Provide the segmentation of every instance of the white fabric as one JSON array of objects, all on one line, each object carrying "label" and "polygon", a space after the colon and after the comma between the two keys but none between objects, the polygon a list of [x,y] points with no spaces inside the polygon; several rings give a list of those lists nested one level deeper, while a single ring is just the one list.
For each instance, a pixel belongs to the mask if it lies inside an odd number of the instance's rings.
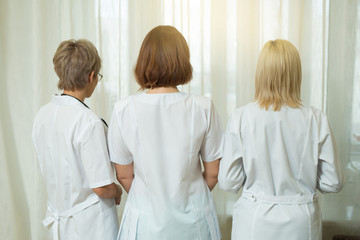
[{"label": "white fabric", "polygon": [[[211,97],[224,126],[232,110],[253,100],[254,94],[254,76],[257,58],[261,48],[267,40],[278,38],[288,39],[298,48],[302,61],[303,79],[301,97],[306,104],[314,106],[326,112],[334,132],[342,164],[347,165],[346,172],[347,183],[341,193],[323,195],[320,199],[324,223],[324,238],[329,239],[337,233],[360,234],[360,207],[357,203],[360,196],[360,145],[354,146],[350,140],[355,137],[350,133],[351,119],[355,130],[359,123],[359,103],[360,21],[360,6],[356,0],[341,1],[337,0],[227,0],[221,1],[205,0],[47,0],[25,1],[21,0],[0,0],[0,170],[0,239],[30,240],[45,240],[47,232],[41,223],[46,210],[46,188],[39,168],[31,139],[31,133],[34,117],[39,108],[50,101],[52,93],[56,92],[58,78],[53,69],[52,58],[61,40],[85,38],[93,42],[99,51],[102,61],[103,80],[99,83],[92,97],[86,101],[94,112],[109,122],[115,101],[137,92],[139,87],[134,80],[133,70],[141,44],[147,32],[159,24],[169,24],[178,28],[184,35],[190,46],[191,62],[194,69],[194,79],[182,90],[201,95]],[[216,188],[212,191],[224,240],[230,240],[232,208],[239,196]],[[125,192],[117,212],[121,218],[126,198]]]},{"label": "white fabric", "polygon": [[277,111],[261,109],[255,101],[234,111],[230,118],[225,136],[224,149],[224,156],[220,163],[219,180],[219,185],[221,189],[238,192],[243,185],[242,197],[238,200],[234,207],[232,235],[232,239],[247,239],[251,240],[264,239],[282,239],[286,240],[321,239],[321,215],[316,196],[316,188],[322,192],[338,192],[342,188],[344,181],[339,160],[335,152],[335,147],[332,134],[325,114],[312,107],[291,108],[286,106]]},{"label": "white fabric", "polygon": [[[63,212],[59,213],[52,208],[50,203],[48,201],[48,206],[49,216],[42,221],[43,225],[48,228],[49,227],[53,224],[52,229],[53,233],[52,234],[54,240],[58,240],[59,238],[59,227],[60,221],[62,221],[61,223],[63,230],[65,225],[67,224],[64,222],[69,220],[68,218],[72,217],[76,214],[97,203],[100,201],[99,197],[95,194],[93,194],[93,195],[84,201],[74,207],[67,210]],[[67,237],[71,237],[67,233]],[[85,221],[86,223],[86,218]]]},{"label": "white fabric", "polygon": [[209,98],[178,92],[179,93],[152,94],[142,93],[125,98],[115,105],[109,129],[109,148],[111,159],[114,163],[125,165],[134,162],[134,179],[130,189],[119,233],[118,240],[151,239],[155,240],[162,239],[207,239],[216,240],[220,239],[220,234],[216,212],[211,195],[202,174],[200,162],[200,156],[203,161],[209,162],[222,158],[222,131],[219,119]]},{"label": "white fabric", "polygon": [[114,239],[118,230],[117,216],[114,199],[99,199],[92,189],[114,183],[114,170],[109,158],[106,137],[107,128],[99,117],[97,116],[79,100],[70,96],[53,96],[52,101],[40,109],[34,121],[33,139],[41,170],[45,180],[48,196],[48,215],[43,224],[51,229],[50,234],[55,239]]}]

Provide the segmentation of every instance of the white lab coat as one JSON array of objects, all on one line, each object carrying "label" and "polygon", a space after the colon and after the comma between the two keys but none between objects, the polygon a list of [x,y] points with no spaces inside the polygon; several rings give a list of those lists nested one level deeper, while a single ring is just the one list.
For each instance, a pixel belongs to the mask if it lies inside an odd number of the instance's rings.
[{"label": "white lab coat", "polygon": [[114,183],[114,170],[109,158],[106,135],[107,128],[100,118],[95,115],[84,103],[70,96],[59,96],[55,95],[50,103],[42,107],[36,116],[33,129],[33,139],[39,162],[40,168],[45,180],[48,196],[48,205],[47,218],[42,222],[49,230],[49,238],[71,240],[75,239],[82,240],[115,239],[118,231],[118,221],[114,199],[101,199],[91,189]]},{"label": "white lab coat", "polygon": [[343,186],[343,177],[338,159],[336,155],[333,137],[325,114],[312,107],[306,107],[296,108],[284,107],[278,112],[261,109],[255,101],[236,110],[229,119],[224,144],[224,156],[220,163],[219,180],[219,185],[221,189],[238,192],[243,185],[242,197],[235,203],[233,213],[232,239],[263,240],[263,239],[292,240],[321,239],[321,214],[318,202],[317,188],[320,192],[338,192]]},{"label": "white lab coat", "polygon": [[195,240],[199,239],[216,240],[221,238],[216,212],[211,194],[203,177],[199,158],[200,154],[203,161],[211,162],[222,157],[222,131],[218,117],[209,98],[191,95],[186,93],[180,92],[176,93],[152,94],[141,93],[129,97],[115,104],[109,129],[109,148],[111,160],[117,164],[126,165],[134,162],[134,179],[127,200],[118,237],[119,240],[157,240],[164,239],[181,240],[188,239]]}]

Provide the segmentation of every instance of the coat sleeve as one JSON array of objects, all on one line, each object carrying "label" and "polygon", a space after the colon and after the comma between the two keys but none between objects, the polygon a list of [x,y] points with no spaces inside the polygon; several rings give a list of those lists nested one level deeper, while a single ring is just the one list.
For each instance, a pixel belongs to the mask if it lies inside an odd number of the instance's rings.
[{"label": "coat sleeve", "polygon": [[245,179],[245,174],[243,166],[243,161],[242,144],[240,132],[240,119],[237,119],[234,114],[230,117],[225,135],[224,146],[224,156],[220,162],[220,166],[218,180],[220,188],[224,190],[229,191],[236,193],[239,191],[243,184]]},{"label": "coat sleeve", "polygon": [[95,188],[107,185],[112,183],[115,181],[113,165],[111,163],[109,157],[106,137],[106,133],[102,122],[100,121],[89,124],[85,131],[84,137],[81,141],[80,156],[85,172],[90,188]]},{"label": "coat sleeve", "polygon": [[208,118],[207,129],[200,150],[201,157],[203,161],[207,162],[211,162],[216,160],[220,158],[222,158],[223,154],[223,129],[222,129],[219,117],[211,100],[209,100],[210,105],[207,120]]},{"label": "coat sleeve", "polygon": [[342,189],[344,182],[344,178],[340,162],[337,155],[336,148],[333,135],[326,116],[323,112],[320,117],[320,125],[318,149],[318,159],[317,182],[317,188],[320,192],[324,193],[331,192],[338,192]]},{"label": "coat sleeve", "polygon": [[119,109],[118,105],[115,105],[112,115],[108,133],[109,150],[110,156],[111,161],[118,164],[123,165],[127,165],[132,163],[133,161],[133,156],[125,142],[123,138],[123,134],[121,130],[122,127],[120,121],[120,117],[119,116],[124,113],[122,113],[121,109]]}]

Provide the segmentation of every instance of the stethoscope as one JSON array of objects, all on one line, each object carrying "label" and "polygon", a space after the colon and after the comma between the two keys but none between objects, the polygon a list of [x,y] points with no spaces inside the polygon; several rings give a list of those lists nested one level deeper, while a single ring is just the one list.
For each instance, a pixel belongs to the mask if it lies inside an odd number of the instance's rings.
[{"label": "stethoscope", "polygon": [[[68,96],[73,98],[77,100],[85,106],[86,108],[90,109],[84,102],[77,98],[73,96],[66,94],[62,93],[61,96]],[[108,124],[106,123],[104,119],[100,118],[105,125],[107,128],[108,126]]]}]

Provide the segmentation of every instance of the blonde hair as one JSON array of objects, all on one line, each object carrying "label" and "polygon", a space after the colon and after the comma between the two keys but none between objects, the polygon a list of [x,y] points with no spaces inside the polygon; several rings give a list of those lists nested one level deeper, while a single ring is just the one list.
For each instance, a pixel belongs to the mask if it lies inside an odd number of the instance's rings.
[{"label": "blonde hair", "polygon": [[55,71],[59,78],[58,87],[60,89],[70,90],[83,89],[88,82],[88,78],[93,70],[97,75],[101,67],[101,60],[95,47],[90,41],[84,39],[76,40],[71,39],[66,41],[61,42],[53,58],[53,62]]},{"label": "blonde hair", "polygon": [[267,42],[260,53],[256,69],[255,84],[255,100],[257,100],[260,107],[268,110],[271,105],[274,111],[280,111],[282,106],[286,105],[292,107],[297,108],[302,105],[300,96],[302,72],[301,71],[301,63],[298,51],[293,44],[285,40],[278,39],[276,40]]}]

